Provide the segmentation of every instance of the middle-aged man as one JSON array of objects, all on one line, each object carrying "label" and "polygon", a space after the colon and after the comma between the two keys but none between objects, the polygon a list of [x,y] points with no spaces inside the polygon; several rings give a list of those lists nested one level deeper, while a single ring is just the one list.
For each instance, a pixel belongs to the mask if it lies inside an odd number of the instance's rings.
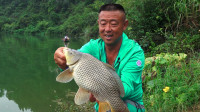
[{"label": "middle-aged man", "polygon": [[[78,50],[85,53],[88,53],[92,55],[101,61],[109,64],[113,66],[121,79],[122,82],[124,87],[125,92],[125,96],[121,98],[124,101],[128,108],[130,112],[143,112],[145,111],[143,102],[142,98],[143,94],[142,85],[142,77],[141,79],[142,72],[144,65],[144,53],[138,43],[133,40],[129,39],[128,39],[127,35],[122,32],[127,28],[128,24],[128,20],[126,18],[124,9],[121,5],[117,4],[106,4],[100,7],[98,20],[100,39],[92,40],[83,46]],[[60,47],[55,51],[54,58],[55,62],[60,68],[64,70],[67,66],[66,65],[66,61],[65,57],[63,53],[63,48],[65,47]],[[90,101],[96,101],[92,94],[90,97]],[[98,103],[96,103],[95,108],[96,112],[98,112]]]}]

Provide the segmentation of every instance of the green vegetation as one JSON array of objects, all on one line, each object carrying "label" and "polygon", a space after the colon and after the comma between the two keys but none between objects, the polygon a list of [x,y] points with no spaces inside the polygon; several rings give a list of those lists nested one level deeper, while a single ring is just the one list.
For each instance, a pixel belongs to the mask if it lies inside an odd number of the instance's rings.
[{"label": "green vegetation", "polygon": [[[143,81],[144,99],[146,110],[152,112],[163,112],[184,111],[188,111],[188,108],[198,103],[200,99],[200,79],[200,52],[192,56],[194,57],[188,57],[186,58],[187,55],[182,53],[178,54],[166,54],[162,53],[152,57],[150,57],[145,60],[146,64],[145,68],[143,72]],[[169,90],[163,88],[169,87]]]},{"label": "green vegetation", "polygon": [[[41,33],[47,35],[55,34],[57,38],[66,34],[75,39],[81,39],[85,42],[92,38],[98,38],[98,26],[97,24],[98,10],[101,5],[105,3],[120,3],[125,7],[127,18],[129,21],[129,25],[125,33],[131,38],[136,40],[142,47],[145,51],[147,59],[146,65],[143,74],[144,103],[147,111],[187,111],[188,108],[200,101],[200,75],[199,71],[200,67],[200,9],[200,0],[80,0],[27,0],[0,0],[0,32],[35,34]],[[73,104],[63,104],[65,107],[59,105],[61,110]],[[166,87],[169,87],[169,91],[165,92],[162,90]],[[77,107],[70,106],[72,109]],[[81,107],[76,109],[83,109]]]},{"label": "green vegetation", "polygon": [[129,21],[129,26],[125,32],[127,33],[130,38],[134,39],[139,42],[142,47],[146,52],[150,52],[151,56],[162,52],[182,52],[186,53],[199,50],[200,46],[200,36],[199,32],[200,22],[200,0],[132,0],[86,0],[82,1],[74,0],[44,0],[40,1],[36,0],[28,0],[30,1],[22,0],[0,0],[0,32],[23,33],[31,33],[33,34],[38,33],[64,35],[66,34],[71,37],[76,38],[82,38],[86,42],[91,38],[98,38],[98,26],[97,24],[98,10],[101,5],[105,3],[120,3],[125,7],[127,18]]}]

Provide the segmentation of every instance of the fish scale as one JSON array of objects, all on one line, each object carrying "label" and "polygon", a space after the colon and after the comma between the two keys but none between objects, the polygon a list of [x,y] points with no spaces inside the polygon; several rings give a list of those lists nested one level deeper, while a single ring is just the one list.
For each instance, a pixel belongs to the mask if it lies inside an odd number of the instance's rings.
[{"label": "fish scale", "polygon": [[[78,86],[82,86],[84,85],[86,86],[82,88],[84,88],[88,87],[94,84],[98,84],[95,82],[103,82],[101,83],[97,83],[99,84],[95,86],[99,89],[91,89],[93,90],[98,90],[99,93],[104,90],[106,89],[104,88],[110,88],[110,89],[114,87],[116,87],[112,85],[117,85],[116,82],[117,81],[111,80],[115,78],[111,75],[113,74],[108,75],[104,75],[104,74],[108,74],[110,72],[104,67],[106,66],[102,66],[102,64],[97,61],[96,62],[96,58],[94,59],[90,57],[92,56],[85,55],[81,58],[84,58],[84,61],[80,60],[79,65],[78,64],[76,68],[73,69],[77,69],[76,70],[75,74],[79,77],[75,78],[75,81],[80,85]],[[93,78],[92,76],[86,77],[84,75],[87,74],[93,75]],[[97,69],[99,70],[96,69],[98,66],[101,70]],[[88,63],[92,63],[93,64],[88,64]],[[114,89],[117,90],[117,87]],[[91,88],[88,88],[86,89],[90,89]],[[99,72],[100,70],[101,72],[101,73]],[[88,82],[89,79],[90,82]],[[87,63],[86,61],[87,59]],[[85,81],[83,80],[87,80]],[[90,62],[91,61],[93,62]],[[82,66],[79,66],[80,65]],[[85,79],[84,78],[85,77]]]},{"label": "fish scale", "polygon": [[79,89],[75,97],[75,103],[80,104],[84,103],[89,100],[88,94],[89,96],[91,92],[95,97],[95,98],[101,102],[107,102],[115,112],[119,112],[124,111],[125,108],[127,108],[124,103],[120,98],[120,94],[122,98],[124,95],[124,89],[121,81],[119,77],[112,67],[111,66],[100,61],[91,55],[90,54],[82,53],[78,51],[69,48],[65,48],[64,51],[69,69],[68,69],[61,73],[57,76],[56,80],[60,82],[69,82],[73,77],[78,87],[79,85]]}]

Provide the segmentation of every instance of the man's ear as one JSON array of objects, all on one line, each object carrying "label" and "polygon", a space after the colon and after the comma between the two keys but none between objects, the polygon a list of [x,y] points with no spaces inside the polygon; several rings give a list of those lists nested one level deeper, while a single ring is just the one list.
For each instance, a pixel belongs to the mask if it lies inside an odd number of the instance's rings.
[{"label": "man's ear", "polygon": [[129,23],[127,19],[126,19],[124,23],[123,31],[124,30],[127,28],[127,27]]}]

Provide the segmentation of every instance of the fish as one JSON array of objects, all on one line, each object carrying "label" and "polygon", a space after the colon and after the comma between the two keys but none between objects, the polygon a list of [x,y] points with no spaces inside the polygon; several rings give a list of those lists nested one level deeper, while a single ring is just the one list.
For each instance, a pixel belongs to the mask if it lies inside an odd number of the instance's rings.
[{"label": "fish", "polygon": [[[124,88],[122,82],[120,78],[113,67],[107,63],[103,63],[93,56],[87,53],[83,53],[77,50],[75,50],[67,47],[63,49],[63,52],[66,58],[66,64],[69,68],[67,69],[62,72],[56,77],[56,81],[63,83],[69,83],[73,78],[79,88],[75,96],[74,100],[75,104],[80,105],[85,103],[89,101],[90,94],[93,94],[95,98],[99,101],[99,112],[107,112],[109,108],[112,112],[129,112],[128,108],[120,97],[122,97],[125,95]],[[105,106],[100,106],[103,105]]]}]

